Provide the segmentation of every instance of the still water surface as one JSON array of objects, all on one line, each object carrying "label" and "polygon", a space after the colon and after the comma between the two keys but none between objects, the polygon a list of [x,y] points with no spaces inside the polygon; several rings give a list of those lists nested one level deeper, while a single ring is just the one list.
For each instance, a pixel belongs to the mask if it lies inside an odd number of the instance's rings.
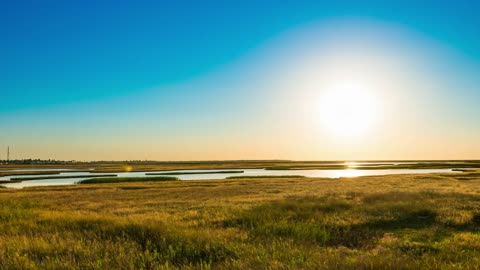
[{"label": "still water surface", "polygon": [[[298,175],[309,177],[338,178],[343,177],[373,176],[378,175],[405,174],[443,173],[448,173],[453,171],[450,169],[401,169],[369,170],[341,169],[343,170],[276,170],[254,169],[231,169],[234,171],[245,171],[242,173],[224,173],[171,175],[182,180],[213,180],[224,179],[231,176],[262,176],[266,175],[271,176]],[[79,181],[91,178],[90,176],[85,178],[73,178],[53,179],[25,181],[17,183],[8,183],[1,185],[11,188],[19,188],[35,186],[66,185],[74,184]],[[61,172],[60,174],[48,175],[20,175],[0,177],[0,180],[8,180],[19,177],[45,177],[91,175],[100,174],[89,172]],[[115,174],[119,177],[153,177],[146,175],[146,172],[120,172]],[[179,172],[189,173],[196,172],[217,172],[223,169],[214,169],[212,170],[182,170],[168,171],[168,173]],[[161,173],[166,171],[151,171],[150,173]]]}]

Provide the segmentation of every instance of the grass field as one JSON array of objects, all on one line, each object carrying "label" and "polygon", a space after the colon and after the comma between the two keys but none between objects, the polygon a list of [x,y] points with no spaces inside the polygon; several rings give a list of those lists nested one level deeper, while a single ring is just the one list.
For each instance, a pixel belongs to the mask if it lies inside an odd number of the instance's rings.
[{"label": "grass field", "polygon": [[22,190],[0,189],[0,269],[330,269],[480,269],[480,175],[477,171],[453,174],[376,176],[341,179],[283,178],[262,178],[202,181],[141,182],[28,188]]}]

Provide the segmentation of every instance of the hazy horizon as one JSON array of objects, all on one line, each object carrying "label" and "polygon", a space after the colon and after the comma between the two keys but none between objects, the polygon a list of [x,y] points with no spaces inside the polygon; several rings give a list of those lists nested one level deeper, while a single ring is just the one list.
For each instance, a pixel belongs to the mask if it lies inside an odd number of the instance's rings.
[{"label": "hazy horizon", "polygon": [[[344,163],[353,162],[400,162],[442,162],[457,162],[455,161],[464,162],[475,162],[480,161],[480,159],[359,159],[351,160],[353,159],[341,160],[342,159],[336,160],[332,159],[320,160],[284,159],[235,159],[211,160],[207,159],[195,160],[145,160],[137,159],[139,160],[130,159],[120,160],[122,159],[102,160],[98,159],[94,160],[86,160],[64,159],[34,158],[26,157],[24,158],[9,159],[11,162],[16,161],[21,161],[30,160],[67,162],[113,162],[117,163],[128,162],[137,162],[156,163],[154,162],[163,163],[192,163],[199,162],[201,163],[216,162],[274,162],[278,161],[285,162],[304,162],[323,163],[346,162]],[[0,158],[0,161],[6,161],[6,158]]]},{"label": "hazy horizon", "polygon": [[3,37],[1,55],[0,160],[8,146],[12,147],[10,159],[32,158],[87,161],[106,160],[202,161],[211,160],[473,160],[480,159],[480,21],[477,12],[480,2],[467,0],[453,2],[427,0],[420,3],[405,1],[336,1],[332,4],[289,0],[278,3],[273,1],[232,3],[213,1],[206,3],[107,3],[48,1],[44,3],[17,1],[2,4],[0,20]]}]

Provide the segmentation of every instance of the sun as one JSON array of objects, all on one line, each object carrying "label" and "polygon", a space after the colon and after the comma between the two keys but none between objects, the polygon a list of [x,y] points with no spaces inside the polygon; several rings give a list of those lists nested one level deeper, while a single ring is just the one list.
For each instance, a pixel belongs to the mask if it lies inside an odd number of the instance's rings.
[{"label": "sun", "polygon": [[369,133],[373,127],[378,117],[378,101],[373,93],[369,88],[362,84],[350,82],[339,82],[326,89],[320,99],[320,115],[323,129],[336,137],[358,137]]}]

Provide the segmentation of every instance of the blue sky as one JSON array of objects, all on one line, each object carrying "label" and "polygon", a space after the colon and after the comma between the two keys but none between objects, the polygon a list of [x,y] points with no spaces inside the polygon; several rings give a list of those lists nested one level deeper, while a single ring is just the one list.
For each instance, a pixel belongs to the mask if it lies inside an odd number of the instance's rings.
[{"label": "blue sky", "polygon": [[[245,96],[245,90],[238,86],[228,90],[224,75],[210,75],[225,72],[240,77],[249,71],[235,66],[271,45],[278,38],[306,25],[347,18],[356,18],[383,22],[400,26],[418,35],[426,37],[461,55],[461,74],[469,73],[472,81],[479,74],[480,58],[480,3],[476,1],[443,1],[439,0],[409,1],[265,1],[216,1],[2,1],[0,11],[0,34],[2,38],[0,45],[0,119],[4,134],[0,135],[1,145],[15,143],[24,157],[31,156],[67,158],[76,158],[75,155],[57,154],[38,149],[29,151],[31,139],[24,132],[37,133],[46,145],[67,147],[47,138],[53,135],[52,130],[58,130],[56,134],[67,135],[81,124],[93,127],[89,132],[107,137],[111,134],[100,127],[125,120],[137,123],[144,121],[146,113],[159,115],[157,124],[152,117],[150,124],[175,127],[184,116],[185,126],[194,125],[197,115],[210,111],[213,106],[237,98],[255,98],[254,94]],[[156,155],[148,156],[153,159],[223,158],[221,154],[202,157],[200,148],[195,154],[183,156]],[[478,97],[478,88],[453,89],[451,95]],[[155,93],[156,107],[143,112],[151,98],[144,92],[149,89],[158,89]],[[75,143],[79,148],[100,144],[93,134],[90,141],[78,138]],[[172,137],[194,132],[208,136],[208,132],[199,128],[173,132]],[[210,82],[194,87],[176,87],[206,78]],[[212,122],[211,129],[218,131],[225,127],[226,121]],[[249,116],[239,105],[240,116],[234,120],[246,121]],[[140,96],[141,104],[128,107],[129,99]],[[78,159],[94,159],[94,153],[78,155]],[[149,130],[161,140],[165,133],[160,130]],[[129,154],[112,154],[112,158],[127,159]],[[128,140],[145,134],[132,132]],[[207,104],[205,108],[197,107],[196,102]],[[252,153],[238,158],[257,157]],[[107,113],[105,107],[112,106],[112,113]],[[220,109],[205,117],[218,115]],[[470,108],[475,114],[480,109]],[[132,153],[131,158],[142,158]],[[274,158],[287,155],[278,153]]]}]

